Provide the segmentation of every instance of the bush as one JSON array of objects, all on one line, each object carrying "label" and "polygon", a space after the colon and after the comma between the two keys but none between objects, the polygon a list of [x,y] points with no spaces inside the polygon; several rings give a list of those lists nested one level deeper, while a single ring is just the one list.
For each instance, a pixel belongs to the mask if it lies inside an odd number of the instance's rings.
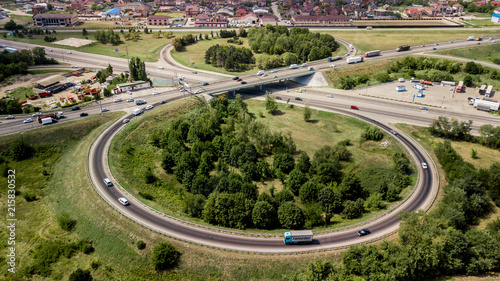
[{"label": "bush", "polygon": [[71,273],[68,280],[71,281],[92,281],[93,279],[91,275],[90,270],[83,270],[79,268],[75,271]]},{"label": "bush", "polygon": [[26,201],[29,202],[35,201],[37,199],[36,196],[33,192],[25,192],[23,196]]},{"label": "bush", "polygon": [[62,213],[57,219],[58,223],[62,229],[68,231],[72,231],[76,225],[77,221],[70,218],[69,214],[66,213]]},{"label": "bush", "polygon": [[366,128],[361,135],[361,138],[364,140],[370,140],[377,141],[381,140],[384,136],[383,132],[380,129],[380,128],[373,126],[369,126],[371,127]]},{"label": "bush", "polygon": [[137,248],[141,250],[142,250],[146,248],[146,243],[144,241],[140,240],[137,242]]},{"label": "bush", "polygon": [[154,200],[154,197],[148,193],[143,192],[139,192],[139,195],[145,199],[148,200],[152,200],[150,201]]},{"label": "bush", "polygon": [[160,271],[175,267],[177,264],[181,255],[181,254],[171,243],[167,242],[161,242],[154,248],[152,256],[152,263],[156,271]]}]

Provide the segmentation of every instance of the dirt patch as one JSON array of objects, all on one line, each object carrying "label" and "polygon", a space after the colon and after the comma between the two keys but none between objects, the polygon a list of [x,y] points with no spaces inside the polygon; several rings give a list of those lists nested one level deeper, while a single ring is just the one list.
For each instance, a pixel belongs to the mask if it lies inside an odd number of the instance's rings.
[{"label": "dirt patch", "polygon": [[71,46],[76,47],[81,47],[92,43],[96,41],[86,39],[72,38],[68,38],[66,39],[54,42],[54,44]]}]

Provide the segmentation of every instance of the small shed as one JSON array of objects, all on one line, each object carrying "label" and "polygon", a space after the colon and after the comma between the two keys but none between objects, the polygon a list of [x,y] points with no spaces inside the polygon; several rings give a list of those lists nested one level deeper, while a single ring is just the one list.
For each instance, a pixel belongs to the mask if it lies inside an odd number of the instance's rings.
[{"label": "small shed", "polygon": [[396,86],[396,92],[401,92],[406,91],[406,86]]}]

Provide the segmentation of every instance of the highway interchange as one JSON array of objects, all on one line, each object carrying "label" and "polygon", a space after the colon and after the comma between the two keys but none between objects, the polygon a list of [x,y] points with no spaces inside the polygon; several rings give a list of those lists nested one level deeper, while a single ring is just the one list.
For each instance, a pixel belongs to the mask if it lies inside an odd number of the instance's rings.
[{"label": "highway interchange", "polygon": [[[265,238],[249,234],[236,234],[225,231],[213,231],[206,227],[200,227],[171,218],[152,210],[131,196],[120,187],[106,187],[101,179],[108,177],[113,179],[107,164],[107,152],[113,136],[125,125],[120,120],[133,117],[128,114],[110,126],[96,139],[89,152],[88,171],[94,188],[110,205],[129,218],[153,230],[182,240],[214,247],[240,251],[246,251],[264,253],[288,253],[331,249],[380,239],[397,230],[400,222],[397,216],[402,210],[413,211],[427,208],[433,201],[438,188],[438,181],[436,171],[432,161],[416,141],[400,133],[393,136],[406,147],[414,159],[419,170],[418,181],[412,194],[400,205],[390,213],[366,223],[358,228],[368,228],[372,231],[371,235],[360,237],[356,234],[357,228],[353,228],[326,233],[316,234],[313,244],[296,247],[284,245],[280,237]],[[388,124],[401,122],[427,126],[438,116],[456,117],[463,120],[474,120],[473,130],[486,123],[500,126],[499,119],[485,114],[464,114],[443,109],[432,108],[427,112],[422,112],[416,105],[406,104],[355,95],[336,94],[334,99],[328,99],[323,92],[309,88],[303,102],[295,102],[299,104],[307,104],[315,108],[350,115],[378,126],[389,133],[392,128]],[[167,65],[165,61],[156,63],[147,63],[147,70],[152,77],[169,77],[182,75],[193,84],[197,82],[210,82],[210,85],[192,87],[192,91],[200,89],[205,93],[215,93],[236,90],[241,88],[258,86],[286,77],[311,73],[307,68],[292,69],[284,68],[276,71],[277,79],[273,78],[273,72],[266,77],[251,75],[242,77],[248,84],[243,86],[225,75],[200,71],[196,75],[187,67],[174,68],[158,69],[159,65]],[[53,49],[47,56],[62,60],[63,54],[66,62],[93,69],[105,68],[110,63],[115,70],[122,71],[127,69],[127,60],[72,51],[72,54],[65,54],[65,49]],[[384,51],[381,56],[367,59],[375,60],[420,53],[428,51],[432,48],[446,49],[477,45],[475,41],[458,40],[452,43],[439,41],[438,45],[414,46],[407,52]],[[21,124],[20,119],[4,121],[0,126],[2,135],[39,127],[38,123]],[[128,113],[137,106],[127,103],[114,103],[110,100],[105,100],[102,105],[95,104],[84,109],[92,115],[100,114],[100,106],[115,110],[125,109]],[[174,88],[155,96],[148,95],[147,100],[149,104],[159,105],[160,101],[174,101],[185,96]],[[316,62],[308,65],[314,67],[314,71],[328,69],[332,63],[339,67],[346,64],[344,59],[334,62]],[[0,44],[6,44],[15,48],[34,47],[34,45],[1,40]],[[293,95],[285,91],[274,92],[285,100],[289,98],[293,102]],[[64,112],[67,117],[65,121],[78,119],[79,112]],[[117,202],[118,197],[126,197],[131,204],[125,207]],[[348,110],[348,105],[354,102],[360,107],[359,111]],[[421,162],[429,163],[429,169],[422,169]],[[491,41],[483,41],[482,44],[492,44]]]}]

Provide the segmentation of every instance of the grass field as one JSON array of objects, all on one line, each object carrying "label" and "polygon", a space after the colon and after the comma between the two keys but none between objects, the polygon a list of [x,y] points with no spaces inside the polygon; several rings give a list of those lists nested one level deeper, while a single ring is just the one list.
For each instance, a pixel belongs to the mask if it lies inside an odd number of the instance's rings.
[{"label": "grass field", "polygon": [[464,20],[467,22],[475,25],[479,25],[482,26],[487,25],[493,27],[500,27],[500,25],[498,24],[493,23],[491,20],[491,15],[489,19],[470,19]]},{"label": "grass field", "polygon": [[500,59],[500,48],[498,44],[494,44],[490,45],[484,45],[464,48],[449,50],[437,51],[438,54],[446,55],[477,60],[489,62],[491,63],[494,59]]},{"label": "grass field", "polygon": [[338,31],[327,31],[321,33],[327,33],[346,40],[352,43],[358,49],[358,53],[362,53],[373,50],[385,50],[394,49],[399,45],[405,44],[416,45],[447,41],[451,40],[464,39],[472,35],[476,37],[485,37],[497,35],[500,35],[500,30],[487,30],[480,29],[472,31],[468,30],[453,29],[443,30],[436,30],[432,29],[426,30],[386,30]]},{"label": "grass field", "polygon": [[[395,58],[397,59],[393,59],[365,62],[360,64],[356,64],[350,65],[340,68],[335,68],[325,71],[327,78],[334,84],[342,77],[346,75],[354,76],[353,75],[373,74],[377,72],[385,70],[389,67],[394,63],[401,59]],[[373,79],[370,79],[367,83],[358,85],[357,87],[364,87],[364,86],[380,84],[381,83]]]},{"label": "grass field", "polygon": [[[174,59],[178,62],[184,65],[192,68],[217,72],[222,72],[222,68],[217,68],[209,64],[205,64],[205,60],[204,58],[206,50],[212,46],[216,44],[227,46],[232,45],[236,47],[243,47],[247,48],[249,47],[247,38],[239,38],[243,41],[243,45],[238,45],[230,43],[226,43],[229,38],[220,38],[218,39],[213,39],[205,40],[205,39],[198,41],[194,44],[186,46],[184,50],[179,52],[172,50],[171,54]],[[259,69],[256,67],[243,72],[230,72],[231,74],[238,75],[242,75],[258,71]],[[346,52],[346,48],[341,44],[340,47],[332,56],[342,55]],[[254,54],[255,60],[263,54]],[[223,73],[228,73],[225,69]],[[194,61],[195,65],[191,65]]]},{"label": "grass field", "polygon": [[184,15],[184,13],[182,12],[158,12],[160,13],[155,13],[155,15],[165,15],[167,16],[172,20],[176,18],[180,18],[182,19]]},{"label": "grass field", "polygon": [[[122,41],[121,44],[114,46],[110,44],[103,44],[96,42],[92,44],[81,47],[74,47],[61,45],[45,42],[44,39],[45,35],[34,35],[31,39],[25,38],[10,37],[5,39],[26,43],[42,45],[57,48],[64,48],[70,50],[74,50],[96,54],[99,54],[114,57],[127,58],[126,50],[128,47],[129,57],[136,56],[145,61],[154,62],[158,61],[161,48],[171,42],[174,37],[168,39],[166,38],[153,38],[152,34],[147,34],[141,33],[139,41]],[[57,41],[69,38],[80,38],[85,39],[80,31],[76,33],[60,32],[55,34]],[[173,36],[182,36],[190,32],[175,32]],[[92,32],[86,37],[91,40],[94,40],[94,36]],[[117,47],[121,48],[119,52],[114,52]],[[124,40],[122,35],[120,39]]]},{"label": "grass field", "polygon": [[397,26],[408,27],[406,26],[417,27],[434,26],[441,25],[445,27],[451,26],[442,20],[420,20],[422,21],[414,20],[406,20],[408,21],[396,20],[357,20],[353,22],[353,26],[374,26],[372,27],[381,26]]},{"label": "grass field", "polygon": [[[156,108],[153,115],[146,115],[140,119],[133,122],[117,135],[111,147],[109,160],[112,173],[122,186],[137,198],[156,209],[171,215],[179,216],[183,219],[206,225],[204,221],[187,217],[183,212],[183,202],[178,198],[178,194],[182,192],[182,186],[161,168],[160,159],[161,151],[149,144],[149,137],[152,132],[161,132],[174,117],[196,106],[193,101],[173,103],[165,108]],[[267,114],[262,118],[258,112],[265,112],[264,102],[255,100],[247,100],[249,111],[255,115],[258,121],[268,124],[271,130],[285,133],[292,132],[292,136],[299,151],[305,151],[312,158],[316,150],[326,145],[333,145],[345,139],[350,139],[352,145],[347,148],[352,152],[354,161],[342,163],[344,172],[357,171],[369,166],[389,167],[392,163],[392,153],[403,151],[398,142],[394,141],[392,137],[387,137],[380,142],[387,141],[389,145],[384,147],[377,142],[366,142],[359,144],[361,131],[368,125],[356,119],[326,112],[316,112],[313,117],[314,121],[307,123],[303,121],[303,107],[290,108],[280,103],[281,114],[274,116]],[[334,227],[339,227],[359,222],[386,211],[382,210],[376,213],[366,213],[362,218],[355,220],[342,220],[339,215],[334,217]],[[144,183],[143,177],[146,167],[150,167],[161,183],[155,186]],[[262,182],[254,182],[261,192],[267,190],[273,185],[277,191],[282,189],[282,183],[278,180]],[[149,201],[141,198],[139,191],[151,194],[156,199]],[[280,233],[284,230],[276,230],[266,231],[258,229],[247,229],[248,232]],[[331,225],[314,230],[332,229]],[[126,154],[132,149],[134,154]],[[403,194],[410,191],[408,187]],[[129,145],[134,142],[133,148]]]},{"label": "grass field", "polygon": [[62,69],[36,69],[32,70],[29,70],[28,73],[34,75],[39,74],[43,74],[59,72],[69,72],[68,70]]}]

